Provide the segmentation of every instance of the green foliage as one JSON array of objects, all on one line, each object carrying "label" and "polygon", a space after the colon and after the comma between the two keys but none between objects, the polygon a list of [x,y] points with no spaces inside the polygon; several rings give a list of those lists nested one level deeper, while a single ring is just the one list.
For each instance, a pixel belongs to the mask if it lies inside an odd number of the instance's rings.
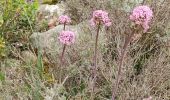
[{"label": "green foliage", "polygon": [[33,29],[34,24],[35,20],[36,9],[38,8],[38,2],[36,1],[32,3],[28,3],[24,1],[26,0],[9,0],[5,1],[1,1],[0,4],[1,8],[0,11],[2,15],[0,15],[0,26],[1,24],[0,31],[2,32],[1,35],[4,35],[5,39],[12,40],[14,39],[14,37],[18,36],[24,32],[22,31],[30,30],[28,31],[32,31]]},{"label": "green foliage", "polygon": [[6,80],[5,79],[5,74],[1,72],[0,73],[0,81]]},{"label": "green foliage", "polygon": [[0,27],[1,27],[3,23],[3,18],[1,13],[0,15]]},{"label": "green foliage", "polygon": [[30,34],[32,33],[35,21],[36,9],[37,11],[38,5],[38,1],[35,0],[35,2],[29,3],[25,2],[25,0],[3,0],[1,1],[0,2],[0,57],[5,56],[5,49],[8,49],[5,47],[5,43],[6,41],[6,45],[11,44],[14,42],[18,42],[27,41],[26,38]]},{"label": "green foliage", "polygon": [[43,0],[43,3],[46,4],[54,4],[58,3],[59,0]]},{"label": "green foliage", "polygon": [[0,58],[5,56],[5,42],[3,38],[1,36],[0,38]]},{"label": "green foliage", "polygon": [[39,50],[38,54],[37,65],[39,75],[42,77],[44,67],[43,69],[43,60],[42,55]]}]

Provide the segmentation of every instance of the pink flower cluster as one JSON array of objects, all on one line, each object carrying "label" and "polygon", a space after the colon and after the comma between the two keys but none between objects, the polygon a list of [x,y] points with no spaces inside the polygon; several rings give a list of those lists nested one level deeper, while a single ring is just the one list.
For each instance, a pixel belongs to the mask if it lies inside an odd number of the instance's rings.
[{"label": "pink flower cluster", "polygon": [[75,33],[71,31],[62,31],[59,36],[59,41],[64,44],[69,45],[70,45],[75,42]]},{"label": "pink flower cluster", "polygon": [[144,28],[144,32],[148,32],[147,31],[149,28],[149,23],[151,20],[153,16],[153,11],[147,6],[144,5],[142,6],[135,7],[131,15],[130,16],[130,20],[134,21],[136,23],[134,24],[140,25]]},{"label": "pink flower cluster", "polygon": [[93,15],[91,20],[90,21],[91,26],[96,26],[97,24],[102,23],[106,26],[111,26],[112,23],[111,22],[110,18],[108,17],[108,13],[105,11],[101,10],[97,10],[93,12]]},{"label": "pink flower cluster", "polygon": [[70,24],[71,22],[71,21],[70,17],[69,17],[65,15],[61,15],[59,18],[59,23],[62,24]]}]

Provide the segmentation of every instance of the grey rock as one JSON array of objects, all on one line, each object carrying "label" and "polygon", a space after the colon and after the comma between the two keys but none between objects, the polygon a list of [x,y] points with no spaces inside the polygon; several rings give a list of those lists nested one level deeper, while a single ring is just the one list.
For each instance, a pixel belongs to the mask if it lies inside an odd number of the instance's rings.
[{"label": "grey rock", "polygon": [[[63,29],[63,25],[60,25],[56,26],[56,27],[45,32],[40,33],[38,32],[33,33],[30,37],[30,41],[31,41],[33,47],[38,49],[42,51],[43,52],[45,51],[47,53],[55,53],[53,52],[57,53],[62,46],[62,44],[60,44],[58,38],[59,34]],[[76,42],[74,43],[79,44],[80,39],[82,39],[81,37],[85,36],[83,35],[89,35],[89,37],[92,33],[90,32],[94,32],[91,30],[93,30],[89,25],[88,21],[85,21],[77,25],[68,25],[66,26],[66,30],[69,30],[75,32],[76,38]]]},{"label": "grey rock", "polygon": [[[68,25],[66,26],[66,30],[70,30],[74,32],[75,32],[76,37],[75,42],[73,45],[67,47],[67,48],[71,48],[66,50],[65,57],[66,58],[68,62],[74,62],[75,59],[79,59],[83,54],[83,57],[88,57],[88,59],[90,55],[89,54],[93,53],[93,49],[95,42],[96,28],[91,27],[89,23],[89,20],[87,20],[75,25]],[[59,56],[60,56],[62,51],[63,45],[59,42],[58,38],[59,34],[63,29],[63,25],[59,25],[45,32],[39,33],[36,32],[31,35],[30,40],[33,47],[39,49],[42,54],[46,54],[50,60],[50,61],[54,63],[58,63]],[[98,45],[100,50],[104,50],[104,44],[105,44],[107,39],[106,36],[106,32],[104,28],[104,26],[100,31],[99,38],[100,42],[99,40]],[[89,61],[85,61],[83,62],[87,62]]]}]

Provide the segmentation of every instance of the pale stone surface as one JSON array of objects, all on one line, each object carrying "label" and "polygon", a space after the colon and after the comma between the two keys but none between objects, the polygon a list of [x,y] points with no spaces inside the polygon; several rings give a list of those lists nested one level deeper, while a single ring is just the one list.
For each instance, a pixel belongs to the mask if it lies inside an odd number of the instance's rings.
[{"label": "pale stone surface", "polygon": [[[77,25],[74,25],[66,26],[66,30],[70,30],[74,31],[76,35],[76,39],[75,43],[67,47],[65,55],[65,59],[68,59],[65,61],[72,62],[77,61],[77,59],[80,59],[80,56],[87,57],[89,58],[93,52],[93,50],[95,43],[96,28],[92,28],[89,24],[88,21],[84,21]],[[59,34],[63,29],[63,25],[58,25],[56,27],[45,32],[39,33],[33,33],[31,36],[31,42],[33,47],[39,49],[44,55],[44,53],[48,55],[48,57],[52,62],[57,63],[57,58],[58,60],[60,56],[63,48],[63,45],[59,42],[58,38]],[[106,44],[107,40],[106,36],[107,34],[107,33],[103,27],[100,31],[99,35],[98,48],[101,51],[105,51],[106,49],[104,45]],[[82,63],[88,64],[90,59],[84,59],[84,62]]]},{"label": "pale stone surface", "polygon": [[60,3],[55,5],[50,5],[46,4],[40,5],[40,6],[37,12],[38,13],[37,17],[38,15],[38,18],[43,19],[41,18],[49,19],[53,17],[54,16],[58,17],[59,16],[63,14],[64,14],[65,10],[65,4],[64,3]]},{"label": "pale stone surface", "polygon": [[[63,30],[63,25],[59,25],[45,32],[40,33],[36,32],[31,35],[30,39],[33,47],[37,48],[43,51],[45,50],[46,52],[50,53],[54,52],[58,52],[62,45],[62,44],[59,43],[58,38],[59,33]],[[89,25],[88,21],[85,21],[77,25],[68,25],[66,26],[66,30],[70,30],[74,32],[75,32],[76,38],[76,39],[75,43],[78,44],[80,39],[83,39],[79,36],[89,35],[89,37],[91,33],[92,35],[93,30]]]}]

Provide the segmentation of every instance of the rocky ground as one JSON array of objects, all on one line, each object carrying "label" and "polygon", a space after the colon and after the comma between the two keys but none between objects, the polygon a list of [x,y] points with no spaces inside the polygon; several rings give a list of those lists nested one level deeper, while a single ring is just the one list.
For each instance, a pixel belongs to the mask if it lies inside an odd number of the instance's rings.
[{"label": "rocky ground", "polygon": [[[129,14],[134,6],[143,3],[143,0],[125,0],[120,2],[119,0],[96,0],[92,1],[88,0],[65,0],[61,0],[60,2],[53,4],[40,4],[36,14],[36,18],[35,29],[28,38],[29,49],[20,50],[20,44],[19,44],[11,48],[12,55],[1,62],[0,71],[4,72],[4,74],[0,74],[0,80],[6,80],[4,81],[0,81],[0,100],[90,100],[91,84],[91,74],[95,39],[96,29],[90,26],[89,20],[93,9],[104,9],[108,11],[113,22],[112,28],[101,27],[99,35],[98,56],[98,65],[95,95],[95,100],[111,100],[111,95],[112,81],[115,85],[115,76],[117,71],[118,59],[121,53],[120,51],[124,42],[126,37],[131,32],[131,26],[129,20]],[[121,77],[122,77],[119,87],[117,100],[169,100],[170,96],[170,86],[169,82],[170,76],[170,65],[169,60],[170,54],[169,43],[169,39],[170,25],[168,22],[169,10],[166,9],[167,13],[163,13],[164,9],[162,7],[156,8],[160,3],[168,9],[168,3],[164,4],[162,0],[155,4],[155,1],[148,0],[146,4],[151,5],[154,10],[155,17],[150,25],[152,26],[148,33],[144,34],[142,38],[134,42],[130,43],[125,59]],[[60,64],[60,57],[63,46],[58,39],[59,34],[63,29],[63,25],[59,25],[58,18],[62,15],[67,15],[72,17],[72,24],[66,26],[66,30],[70,30],[75,32],[76,38],[75,44],[67,47],[64,58],[65,62],[61,68]]]}]

